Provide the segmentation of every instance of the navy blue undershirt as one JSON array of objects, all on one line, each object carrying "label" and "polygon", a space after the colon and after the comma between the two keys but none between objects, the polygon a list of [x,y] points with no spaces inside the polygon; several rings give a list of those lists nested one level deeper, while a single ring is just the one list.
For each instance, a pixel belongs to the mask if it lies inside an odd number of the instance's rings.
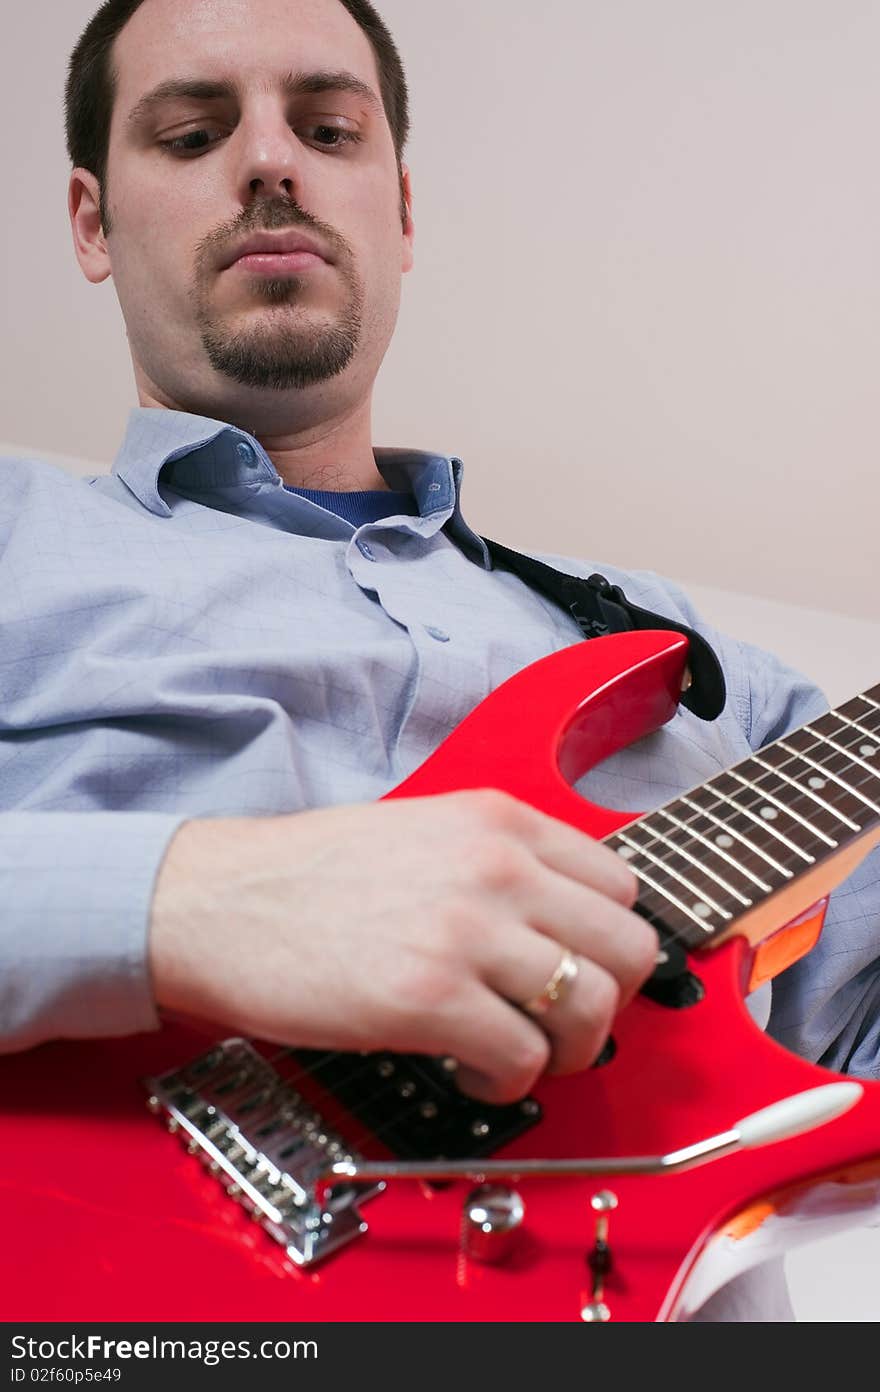
[{"label": "navy blue undershirt", "polygon": [[285,489],[333,513],[357,528],[390,516],[419,516],[419,509],[413,493],[382,490],[343,492],[330,492],[292,487],[285,485]]}]

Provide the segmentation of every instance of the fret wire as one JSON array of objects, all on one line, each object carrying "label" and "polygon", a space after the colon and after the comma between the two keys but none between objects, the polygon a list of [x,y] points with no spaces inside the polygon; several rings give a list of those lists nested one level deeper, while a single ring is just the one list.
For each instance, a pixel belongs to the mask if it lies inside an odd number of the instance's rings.
[{"label": "fret wire", "polygon": [[[777,745],[782,745],[785,739],[791,739],[800,734],[814,736],[814,743],[809,746],[809,751],[821,751],[823,746],[832,744],[830,737],[822,735],[813,725],[806,725],[791,732],[786,736],[764,747],[763,752],[768,752]],[[835,750],[849,761],[860,764],[870,776],[866,779],[862,779],[860,784],[842,784],[849,792],[855,792],[861,784],[876,782],[880,774],[855,756],[846,746],[834,745]],[[819,719],[838,714],[834,711],[828,711]],[[794,757],[804,759],[804,754],[794,750]],[[831,772],[823,765],[819,765],[819,771],[826,773]],[[860,794],[861,800],[865,800]],[[839,778],[834,780],[840,782]]]},{"label": "fret wire", "polygon": [[[843,717],[863,731],[872,742],[877,742],[880,738],[880,720],[877,724],[877,728],[872,730],[867,724],[863,725],[852,716],[848,715]],[[872,718],[873,712],[869,711],[868,713],[862,713],[860,719],[866,722]],[[845,707],[839,707],[828,713],[833,714],[842,715]],[[852,703],[845,703],[848,705]]]},{"label": "fret wire", "polygon": [[[679,800],[700,814],[706,816],[723,830],[742,842],[746,846],[789,880],[794,879],[794,873],[781,864],[741,833],[706,809],[702,809],[687,796],[683,796]],[[722,799],[713,804],[720,807]],[[730,805],[736,807],[731,801]]]},{"label": "fret wire", "polygon": [[[765,747],[761,752],[768,752],[777,746],[784,748],[792,756],[790,760],[784,762],[779,768],[772,766],[773,772],[780,772],[787,764],[799,758],[808,763],[818,771],[830,775],[836,783],[843,787],[845,791],[854,793],[860,800],[864,802],[874,811],[878,810],[873,803],[857,791],[857,786],[843,783],[841,779],[835,775],[831,774],[830,770],[826,769],[824,765],[814,764],[805,754],[791,748],[784,743],[784,739],[780,739]],[[823,742],[827,742],[826,737],[821,736],[812,726],[808,725],[791,732],[786,738],[791,738],[800,733],[808,734],[814,737],[814,743],[808,747],[811,751],[821,749]],[[759,794],[753,805],[757,805],[761,800],[761,796],[762,790],[757,779],[753,785],[749,785],[747,780],[741,780],[748,786],[752,786],[753,790]],[[717,800],[714,806],[721,806],[724,800],[723,796],[716,794]],[[878,775],[874,771],[867,766],[863,765],[868,773],[875,779]],[[804,789],[801,789],[801,796],[806,797],[813,796]],[[848,757],[845,749],[835,746],[844,757]],[[741,810],[745,810],[744,806],[740,804],[734,804],[735,807]],[[701,785],[712,792],[711,784]],[[826,712],[825,715],[836,714],[836,712]],[[761,762],[752,755],[752,757],[757,762]],[[840,816],[835,810],[834,815]],[[725,772],[732,772],[732,770],[725,770]],[[653,814],[644,814],[647,817]],[[679,800],[685,800],[681,796]],[[861,763],[860,759],[855,761]],[[692,791],[699,791],[698,788]],[[810,828],[815,831],[815,828]]]},{"label": "fret wire", "polygon": [[[766,819],[757,817],[749,808],[741,807],[740,810],[767,831],[785,844],[800,857],[810,863],[815,863],[815,857],[797,847],[785,834],[778,830]],[[764,795],[755,785],[732,770],[726,771],[745,786],[759,794],[754,805],[768,800],[775,801],[769,794]],[[778,807],[783,805],[777,802]],[[740,805],[733,803],[735,807]]]},{"label": "fret wire", "polygon": [[[648,816],[661,815],[665,817],[681,830],[685,831],[708,848],[713,854],[722,858],[739,873],[751,880],[763,891],[767,893],[772,892],[772,887],[763,881],[746,868],[733,859],[726,851],[694,829],[692,823],[682,821],[670,813],[665,806]],[[736,893],[730,886],[731,892]],[[743,901],[749,903],[753,901]]]},{"label": "fret wire", "polygon": [[804,753],[800,753],[787,744],[784,739],[776,742],[779,747],[783,749],[839,785],[842,789],[862,802],[876,814],[880,815],[880,807],[864,796],[853,786],[845,782],[824,764],[820,764],[811,759]]},{"label": "fret wire", "polygon": [[[823,747],[831,747],[850,764],[857,764],[866,771],[867,777],[862,776],[858,782],[844,784],[848,791],[855,793],[865,800],[857,791],[859,787],[876,784],[880,778],[880,772],[863,763],[861,759],[852,753],[852,748],[834,742],[830,736],[821,735],[813,726],[804,726],[785,737],[789,739],[800,733],[816,736],[815,742],[809,746],[810,750],[823,752]],[[830,774],[830,770],[823,764],[819,764],[820,771]],[[835,712],[827,712],[825,716],[835,714]]]},{"label": "fret wire", "polygon": [[827,715],[832,716],[844,723],[851,726],[868,739],[873,742],[880,741],[880,733],[867,730],[858,722],[842,715],[839,710],[829,711]]},{"label": "fret wire", "polygon": [[828,812],[837,820],[841,822],[854,832],[860,832],[862,828],[827,803],[812,790],[802,787],[800,783],[784,774],[781,769],[766,763],[759,756],[752,756],[754,762],[771,772],[778,774],[785,782],[794,787],[804,796],[809,797]]},{"label": "fret wire", "polygon": [[[738,781],[747,788],[751,788],[757,795],[755,801],[752,805],[736,802],[731,798],[724,798],[724,795],[718,795],[717,791],[709,784],[704,785],[707,791],[712,792],[716,795],[716,801],[713,806],[720,807],[724,805],[731,806],[734,812],[738,812],[743,814],[758,825],[765,831],[769,831],[777,841],[782,841],[798,855],[805,859],[810,863],[815,863],[815,857],[808,857],[802,852],[786,837],[769,826],[764,818],[756,818],[751,811],[751,806],[757,806],[763,800],[771,800],[764,795],[764,792],[757,782],[750,782],[744,778],[738,777]],[[690,799],[680,795],[678,799],[673,799],[673,803],[677,802],[681,803],[696,813],[696,817],[692,819],[697,821],[700,816],[704,816],[722,830],[731,834],[747,848],[759,855],[762,860],[773,867],[790,880],[795,877],[793,873],[766,852],[762,851],[753,841],[733,828],[729,824],[717,817],[705,807],[701,807]],[[801,759],[812,766],[817,768],[821,773],[831,773],[819,764],[813,765],[813,761],[805,758],[798,750],[789,750],[786,745],[785,748],[792,756],[787,763],[793,763],[797,759]],[[698,833],[692,831],[692,823],[675,823],[684,830],[688,831],[713,849],[719,855],[724,855],[724,852],[720,849],[706,841]],[[743,866],[738,866],[730,856],[725,856],[725,859],[736,867],[741,873],[745,873],[770,895],[771,889],[769,885],[765,888],[761,881],[757,880],[750,871],[746,871]],[[823,742],[822,736],[810,726],[806,725],[801,729],[813,736],[817,736],[814,744],[809,746],[810,749],[819,749]],[[642,825],[643,830],[650,831],[650,817],[654,816],[654,813],[646,813],[645,817],[639,818],[638,823]],[[662,844],[668,844],[667,839],[661,832],[650,832],[654,841],[658,841]],[[847,791],[852,791],[848,785],[842,784],[838,778],[831,775],[833,781],[840,785]],[[811,831],[816,831],[816,828],[811,825],[800,817],[795,817],[795,820],[802,821]],[[654,863],[666,864],[661,856],[653,856]],[[676,820],[672,817],[662,809],[658,809],[670,820]],[[798,795],[808,799],[809,794],[802,790]],[[781,773],[776,767],[770,766],[771,773]],[[675,851],[682,851],[677,846],[673,843]],[[859,800],[866,800],[859,792]],[[783,806],[783,810],[787,810],[782,803],[777,803],[778,806]],[[833,812],[835,817],[841,816],[837,812]],[[768,749],[774,748],[774,744],[766,747]],[[763,765],[761,760],[754,760],[758,763]],[[776,741],[781,745],[783,745],[783,741]],[[794,786],[799,787],[794,781]],[[793,782],[790,780],[784,780],[788,782]],[[861,828],[856,828],[856,830],[861,830]],[[792,734],[796,734],[795,730]],[[755,759],[754,755],[751,759]],[[731,770],[727,770],[729,774]]]},{"label": "fret wire", "polygon": [[632,840],[625,833],[619,832],[619,837],[628,845],[684,885],[694,894],[696,898],[710,905],[714,911],[727,920],[731,920],[733,916],[709,896],[692,883],[687,877],[673,868],[668,862],[658,858],[645,847]]},{"label": "fret wire", "polygon": [[[671,903],[687,914],[686,907],[678,902],[672,895],[668,894],[644,871],[633,870],[640,884],[637,906],[648,909],[661,921],[670,941],[683,943],[689,947],[692,943],[685,933],[670,926],[666,917],[666,911]],[[622,839],[622,833],[618,831],[604,838],[604,843],[613,849],[615,842]],[[705,931],[713,931],[709,926],[697,920]],[[632,860],[626,857],[625,863],[632,866]],[[660,906],[656,910],[652,908],[652,902]]]},{"label": "fret wire", "polygon": [[[777,745],[791,756],[779,766],[767,765],[754,755],[750,756],[765,772],[761,777],[752,782],[736,774],[738,782],[756,794],[754,803],[742,803],[720,794],[708,783],[702,786],[706,791],[716,796],[712,808],[732,808],[762,827],[765,833],[769,830],[774,839],[785,844],[808,863],[815,863],[815,858],[807,856],[786,837],[768,825],[767,821],[754,816],[750,808],[759,805],[761,801],[773,801],[787,813],[790,809],[765,792],[760,785],[763,778],[769,773],[781,774],[783,781],[796,788],[797,796],[824,806],[824,800],[815,798],[812,793],[801,786],[796,779],[789,778],[780,771],[798,759],[828,777],[846,792],[854,795],[874,812],[879,811],[855,786],[846,783],[822,764],[816,763],[806,754],[787,745],[784,740],[777,740],[764,748],[768,751]],[[734,837],[739,842],[788,879],[793,879],[793,873],[758,846],[749,838],[709,811],[685,796],[680,796],[669,805],[678,804],[689,808],[695,815],[691,820],[679,821],[662,808],[657,810],[669,821],[721,856],[742,874],[746,875],[769,895],[773,888],[765,885],[750,872],[693,829],[693,823],[703,817]],[[682,848],[672,842],[658,829],[653,829],[650,819],[655,816],[655,812],[646,814],[631,825],[639,825],[660,848],[672,846],[674,854],[682,854]],[[849,757],[848,751],[820,734],[816,729],[809,725],[792,732],[788,739],[801,732],[814,739],[808,748],[811,752],[821,750],[823,744],[831,744],[845,758]],[[823,840],[827,839],[808,821],[794,813],[794,818]],[[660,854],[653,857],[654,863],[669,869],[666,859]],[[837,819],[845,822],[849,820],[828,805],[827,810]],[[876,777],[874,771],[857,759],[855,760],[872,778]],[[711,878],[722,884],[724,879],[710,871],[705,871]],[[869,698],[865,698],[879,710],[880,706]],[[836,843],[829,840],[828,844],[836,849]],[[826,713],[837,715],[837,711]],[[855,827],[856,832],[862,828]],[[693,859],[685,855],[685,859]]]},{"label": "fret wire", "polygon": [[[759,819],[754,817],[750,810],[754,806],[758,806],[762,801],[775,800],[759,786],[759,781],[751,782],[737,775],[739,781],[758,795],[752,803],[741,803],[727,798],[712,787],[711,783],[707,783],[702,785],[706,790],[714,793],[716,797],[713,807],[721,807],[725,802],[729,802],[735,811],[739,811],[748,816],[765,830],[771,830],[765,819]],[[762,856],[768,863],[772,865],[777,869],[784,870],[774,859],[758,849],[754,842],[740,836],[739,839],[743,839],[745,844]],[[781,840],[793,850],[802,858],[806,858],[804,854],[792,842],[781,833],[771,831],[777,840]],[[673,802],[677,800],[695,808],[704,815],[706,815],[706,809],[699,809],[696,804],[687,803],[687,799],[681,796],[677,799],[673,799]],[[817,832],[808,822],[794,814],[794,819],[800,821],[812,831],[823,839],[822,834]],[[720,825],[726,830],[732,830],[723,823],[713,816],[711,819],[716,825]],[[785,805],[777,801],[777,805],[786,811],[790,810]],[[811,748],[818,748],[822,742],[820,738]],[[808,727],[801,727],[805,732],[809,730],[811,734],[817,733]],[[645,814],[643,821],[654,814]],[[724,771],[727,773],[733,773],[733,769]],[[769,749],[774,747],[772,744],[764,748]],[[778,769],[773,768],[773,772],[778,772]],[[794,757],[802,757],[795,753]],[[829,841],[829,845],[837,845]],[[791,877],[788,871],[783,872],[787,874]],[[754,755],[749,757],[754,759]]]},{"label": "fret wire", "polygon": [[[758,794],[752,804],[744,804],[736,801],[731,797],[721,794],[708,783],[702,785],[706,790],[714,793],[716,797],[713,807],[720,807],[726,803],[736,811],[747,816],[764,830],[770,830],[777,840],[781,840],[792,850],[803,859],[808,859],[809,863],[814,863],[815,858],[807,857],[806,853],[802,852],[782,833],[776,831],[769,827],[766,819],[755,817],[749,808],[772,799],[769,794],[765,795],[757,783],[751,783],[737,775],[740,782]],[[701,809],[698,805],[691,802],[684,795],[672,801],[679,801],[695,809],[699,814],[708,816],[717,825],[737,836],[747,846],[758,854],[769,864],[783,873],[789,878],[793,877],[791,873],[766,853],[760,850],[755,843],[751,841],[740,833],[733,832],[732,828],[726,823],[708,813],[707,809]],[[640,821],[644,824],[654,813],[648,813]],[[655,833],[655,839],[664,840],[662,833]],[[787,810],[783,803],[777,803],[783,810]],[[814,830],[809,823],[804,823],[810,830]],[[691,824],[685,822],[684,826],[689,828]],[[803,821],[798,816],[794,820]],[[734,770],[725,770],[727,774]],[[766,892],[771,892],[768,886]]]},{"label": "fret wire", "polygon": [[712,927],[697,916],[685,905],[672,894],[662,888],[643,870],[634,871],[640,880],[647,884],[658,895],[662,902],[672,904],[677,908],[706,934],[712,935],[714,931]]},{"label": "fret wire", "polygon": [[821,740],[835,749],[838,753],[842,754],[853,763],[857,764],[868,772],[874,780],[880,777],[873,768],[845,747],[838,744],[830,736],[824,735]]},{"label": "fret wire", "polygon": [[[673,853],[680,856],[688,861],[709,878],[714,881],[724,890],[738,900],[744,907],[751,907],[754,902],[742,895],[718,873],[692,855],[685,849],[662,832],[654,833],[654,837],[670,847]],[[670,820],[675,821],[660,809],[658,810]],[[715,850],[709,842],[704,842],[710,849]],[[698,839],[703,840],[695,833],[690,833]]]},{"label": "fret wire", "polygon": [[880,704],[865,693],[861,693],[856,699],[862,700],[868,704],[873,708],[880,711]]},{"label": "fret wire", "polygon": [[[760,779],[754,780],[748,779],[734,769],[730,769],[730,776],[759,794],[759,801],[770,802],[785,813],[790,818],[801,824],[806,830],[819,839],[824,841],[831,849],[837,849],[839,843],[814,826],[809,820],[801,816],[783,802],[768,790],[760,786]],[[806,856],[805,852],[794,846],[797,853]],[[754,762],[754,755],[752,759],[743,762]]]}]

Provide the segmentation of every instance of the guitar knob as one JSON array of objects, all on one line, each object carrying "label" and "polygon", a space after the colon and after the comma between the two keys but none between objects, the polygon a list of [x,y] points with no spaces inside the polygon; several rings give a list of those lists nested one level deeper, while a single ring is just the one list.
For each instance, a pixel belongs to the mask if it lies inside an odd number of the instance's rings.
[{"label": "guitar knob", "polygon": [[485,1184],[473,1190],[465,1201],[463,1221],[462,1244],[465,1255],[472,1260],[487,1264],[496,1264],[505,1260],[513,1248],[524,1219],[525,1207],[520,1195],[512,1189]]}]

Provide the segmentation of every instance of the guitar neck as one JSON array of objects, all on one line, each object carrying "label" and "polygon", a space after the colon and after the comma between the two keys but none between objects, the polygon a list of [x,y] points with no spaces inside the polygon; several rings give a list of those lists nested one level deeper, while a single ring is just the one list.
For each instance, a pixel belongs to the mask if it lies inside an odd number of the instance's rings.
[{"label": "guitar neck", "polygon": [[639,911],[691,950],[718,946],[736,933],[756,943],[828,894],[880,840],[880,684],[762,749],[747,759],[606,838],[606,843],[628,862],[640,881]]}]

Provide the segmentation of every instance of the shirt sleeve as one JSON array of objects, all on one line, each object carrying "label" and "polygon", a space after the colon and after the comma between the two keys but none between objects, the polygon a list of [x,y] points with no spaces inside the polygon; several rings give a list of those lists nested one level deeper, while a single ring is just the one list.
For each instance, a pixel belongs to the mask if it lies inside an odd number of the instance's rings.
[{"label": "shirt sleeve", "polygon": [[[880,1077],[880,847],[867,855],[853,873],[832,892],[820,938],[813,950],[774,980],[768,1034],[793,1052],[836,1071],[872,1079]],[[755,750],[818,717],[829,706],[821,692],[806,679],[763,651],[741,644],[750,683],[750,744]]]},{"label": "shirt sleeve", "polygon": [[147,939],[155,879],[174,834],[186,818],[174,815],[127,812],[4,812],[0,814],[0,1053],[16,1052],[53,1038],[120,1036],[159,1028],[149,977]]}]

